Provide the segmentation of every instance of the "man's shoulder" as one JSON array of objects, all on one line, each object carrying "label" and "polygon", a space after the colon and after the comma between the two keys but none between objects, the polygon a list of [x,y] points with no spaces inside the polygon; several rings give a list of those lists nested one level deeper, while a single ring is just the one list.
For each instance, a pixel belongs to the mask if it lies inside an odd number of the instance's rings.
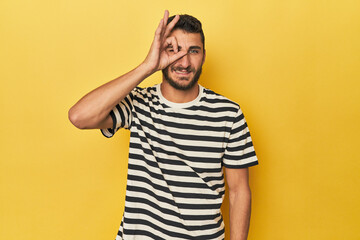
[{"label": "man's shoulder", "polygon": [[135,87],[133,91],[137,93],[144,94],[151,94],[155,92],[156,90],[156,85],[152,86],[146,87],[141,87],[139,86]]},{"label": "man's shoulder", "polygon": [[232,107],[236,109],[239,109],[240,107],[238,103],[221,94],[218,93],[210,89],[203,87],[204,99],[204,101],[211,103],[215,103],[220,104],[227,107]]},{"label": "man's shoulder", "polygon": [[134,98],[144,98],[148,99],[149,98],[154,98],[152,97],[156,96],[156,85],[148,87],[142,87],[138,86],[134,88],[131,92]]}]

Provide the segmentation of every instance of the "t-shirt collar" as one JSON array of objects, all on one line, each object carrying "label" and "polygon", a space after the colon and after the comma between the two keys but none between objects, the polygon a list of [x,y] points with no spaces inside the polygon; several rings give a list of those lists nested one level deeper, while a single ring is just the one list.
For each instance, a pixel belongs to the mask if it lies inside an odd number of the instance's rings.
[{"label": "t-shirt collar", "polygon": [[203,92],[203,88],[199,83],[199,93],[197,97],[193,100],[189,102],[182,103],[178,103],[172,102],[168,100],[162,95],[161,90],[160,84],[158,84],[154,87],[156,87],[156,91],[160,99],[160,102],[165,104],[173,108],[187,108],[192,106],[199,102],[202,96]]}]

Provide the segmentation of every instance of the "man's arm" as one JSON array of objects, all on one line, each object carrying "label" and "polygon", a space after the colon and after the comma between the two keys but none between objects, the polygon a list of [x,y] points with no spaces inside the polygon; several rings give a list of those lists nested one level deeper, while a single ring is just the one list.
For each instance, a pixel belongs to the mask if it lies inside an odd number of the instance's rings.
[{"label": "man's arm", "polygon": [[[122,100],[139,84],[146,78],[155,72],[164,68],[186,54],[186,52],[178,52],[177,42],[174,37],[168,37],[172,29],[180,17],[176,16],[167,26],[167,21],[170,14],[166,10],[164,16],[161,20],[156,30],[154,39],[149,52],[143,63],[131,71],[99,87],[87,94],[76,103],[69,111],[69,120],[77,127],[81,129],[112,128],[113,124],[112,120],[109,114],[112,109]],[[167,54],[166,49],[169,45],[173,46],[175,53],[171,56]]]},{"label": "man's arm", "polygon": [[228,186],[229,194],[230,228],[230,240],[246,240],[248,235],[250,221],[251,209],[251,193],[249,185],[248,176],[248,168],[236,169],[225,168],[226,181]]}]

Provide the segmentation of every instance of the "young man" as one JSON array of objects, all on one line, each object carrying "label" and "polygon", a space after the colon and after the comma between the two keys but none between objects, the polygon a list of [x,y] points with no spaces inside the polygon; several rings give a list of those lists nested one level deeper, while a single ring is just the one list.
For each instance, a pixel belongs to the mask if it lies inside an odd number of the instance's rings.
[{"label": "young man", "polygon": [[[225,192],[224,169],[229,192],[230,210],[230,239],[247,239],[250,218],[251,194],[248,181],[248,167],[258,164],[248,128],[238,104],[201,86],[198,82],[205,59],[204,36],[200,22],[194,17],[187,15],[168,17],[170,13],[166,11],[156,30],[154,39],[146,59],[135,69],[87,94],[69,110],[69,119],[79,129],[100,129],[106,137],[111,137],[120,128],[131,129],[128,169],[128,176],[124,215],[116,239],[224,239],[224,225],[220,209]],[[136,86],[159,69],[164,73],[162,83],[145,89]]]}]

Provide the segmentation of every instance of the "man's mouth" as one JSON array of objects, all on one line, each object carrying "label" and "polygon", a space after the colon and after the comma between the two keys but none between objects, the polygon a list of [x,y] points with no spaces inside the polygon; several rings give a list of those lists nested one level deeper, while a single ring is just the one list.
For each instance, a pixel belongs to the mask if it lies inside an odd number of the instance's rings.
[{"label": "man's mouth", "polygon": [[177,74],[182,75],[188,75],[194,71],[191,71],[191,69],[175,68],[171,70],[173,71]]}]

